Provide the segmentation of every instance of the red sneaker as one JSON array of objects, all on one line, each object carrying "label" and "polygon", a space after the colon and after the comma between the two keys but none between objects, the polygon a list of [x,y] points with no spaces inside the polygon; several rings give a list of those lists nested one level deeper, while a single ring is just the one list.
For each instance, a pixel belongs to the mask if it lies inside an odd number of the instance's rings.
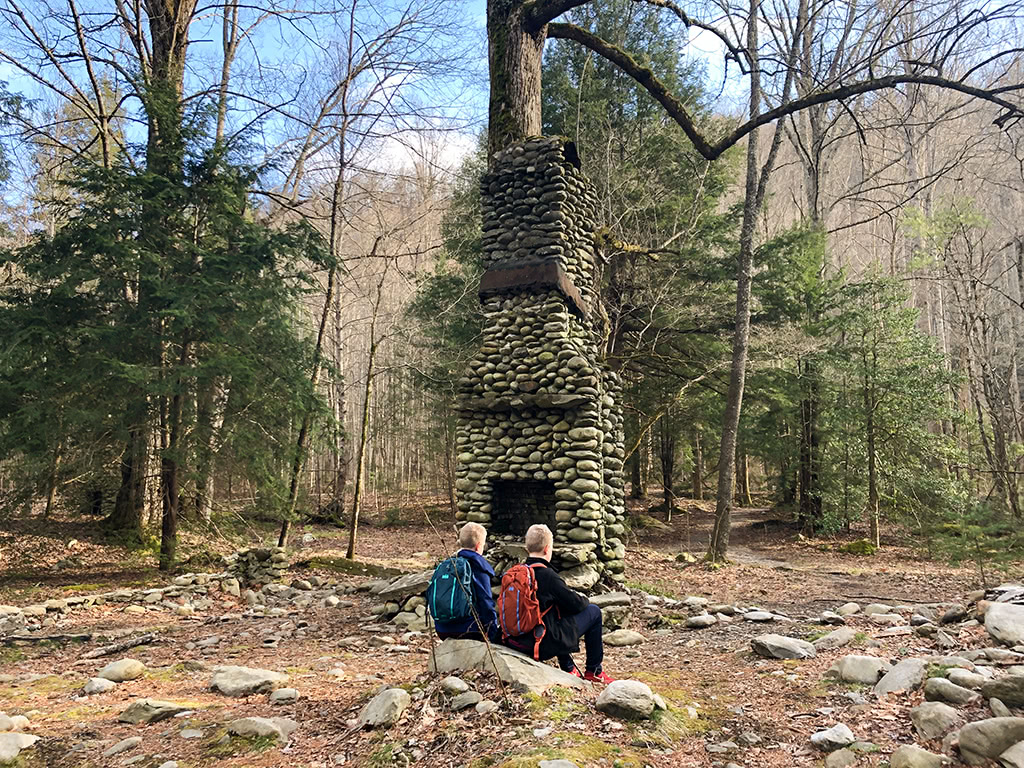
[{"label": "red sneaker", "polygon": [[568,673],[585,680],[584,674],[580,671],[578,667],[574,667],[572,671]]},{"label": "red sneaker", "polygon": [[584,680],[592,682],[598,682],[604,684],[608,684],[613,682],[616,680],[602,671],[597,672],[587,671],[584,676]]}]

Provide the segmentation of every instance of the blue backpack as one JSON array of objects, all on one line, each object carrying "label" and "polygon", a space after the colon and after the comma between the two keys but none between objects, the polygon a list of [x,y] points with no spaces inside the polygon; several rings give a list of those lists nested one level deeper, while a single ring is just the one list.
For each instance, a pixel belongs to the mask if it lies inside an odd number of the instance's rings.
[{"label": "blue backpack", "polygon": [[471,564],[466,558],[452,556],[444,560],[436,567],[427,590],[427,602],[430,613],[436,622],[450,622],[471,617],[474,602]]}]

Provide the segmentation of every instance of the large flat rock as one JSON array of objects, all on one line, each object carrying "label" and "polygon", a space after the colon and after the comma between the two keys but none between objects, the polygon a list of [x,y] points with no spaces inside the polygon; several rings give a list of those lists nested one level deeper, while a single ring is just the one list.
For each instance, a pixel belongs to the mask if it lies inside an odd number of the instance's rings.
[{"label": "large flat rock", "polygon": [[992,603],[985,612],[985,627],[991,636],[998,641],[1010,646],[1024,644],[1024,606],[1011,603]]},{"label": "large flat rock", "polygon": [[216,667],[210,685],[211,689],[231,697],[240,697],[258,693],[266,693],[279,687],[289,679],[287,675],[264,669],[228,665]]},{"label": "large flat rock", "polygon": [[583,688],[587,685],[579,678],[548,664],[538,662],[507,647],[491,644],[490,648],[483,642],[461,639],[446,639],[431,652],[430,669],[440,673],[449,673],[482,670],[495,674],[504,682],[540,695],[555,686]]},{"label": "large flat rock", "polygon": [[989,760],[994,760],[1011,747],[1024,740],[1024,718],[1008,717],[1000,717],[969,723],[960,730],[959,743],[961,755],[964,761],[971,765],[983,765]]},{"label": "large flat rock", "polygon": [[424,593],[429,585],[433,573],[432,569],[402,576],[395,579],[377,593],[377,596],[386,602],[390,601],[401,602],[407,598]]}]

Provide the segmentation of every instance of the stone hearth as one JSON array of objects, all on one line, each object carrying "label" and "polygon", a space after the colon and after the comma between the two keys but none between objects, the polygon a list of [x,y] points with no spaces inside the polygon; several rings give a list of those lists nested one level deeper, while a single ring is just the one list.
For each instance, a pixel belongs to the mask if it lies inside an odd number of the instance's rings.
[{"label": "stone hearth", "polygon": [[485,322],[482,346],[459,383],[456,484],[459,520],[481,522],[495,535],[520,540],[528,525],[545,521],[555,533],[556,565],[590,568],[606,581],[623,581],[625,550],[621,540],[624,519],[622,418],[617,403],[620,378],[602,364],[600,352],[605,332],[604,316],[594,297],[600,262],[594,240],[594,194],[580,170],[574,146],[561,138],[529,138],[501,152],[482,182],[484,272],[479,291]]}]

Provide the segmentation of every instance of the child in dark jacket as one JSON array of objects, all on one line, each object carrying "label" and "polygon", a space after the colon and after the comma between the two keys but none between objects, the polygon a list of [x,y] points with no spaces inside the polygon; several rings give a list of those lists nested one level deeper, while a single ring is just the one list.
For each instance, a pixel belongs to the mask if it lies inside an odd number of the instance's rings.
[{"label": "child in dark jacket", "polygon": [[[472,584],[474,608],[482,626],[483,632],[493,639],[497,637],[497,620],[494,600],[491,589],[491,581],[494,574],[493,568],[482,556],[486,541],[486,529],[476,523],[467,523],[459,530],[459,543],[462,548],[455,556],[468,560],[472,573]],[[481,626],[477,624],[476,617],[472,616],[449,622],[436,622],[435,626],[439,639],[456,638],[482,640]]]},{"label": "child in dark jacket", "polygon": [[[545,633],[539,647],[539,657],[542,661],[556,656],[561,668],[593,682],[609,683],[614,680],[603,672],[602,614],[599,607],[590,603],[585,597],[573,591],[550,565],[553,547],[553,536],[547,525],[533,525],[527,530],[525,542],[528,555],[525,564],[533,569],[537,580],[537,596],[541,611],[548,611],[544,617]],[[534,641],[532,635],[507,638],[506,644],[529,655],[533,653]],[[585,674],[580,674],[570,654],[579,650],[579,639],[584,638],[586,653]]]}]

